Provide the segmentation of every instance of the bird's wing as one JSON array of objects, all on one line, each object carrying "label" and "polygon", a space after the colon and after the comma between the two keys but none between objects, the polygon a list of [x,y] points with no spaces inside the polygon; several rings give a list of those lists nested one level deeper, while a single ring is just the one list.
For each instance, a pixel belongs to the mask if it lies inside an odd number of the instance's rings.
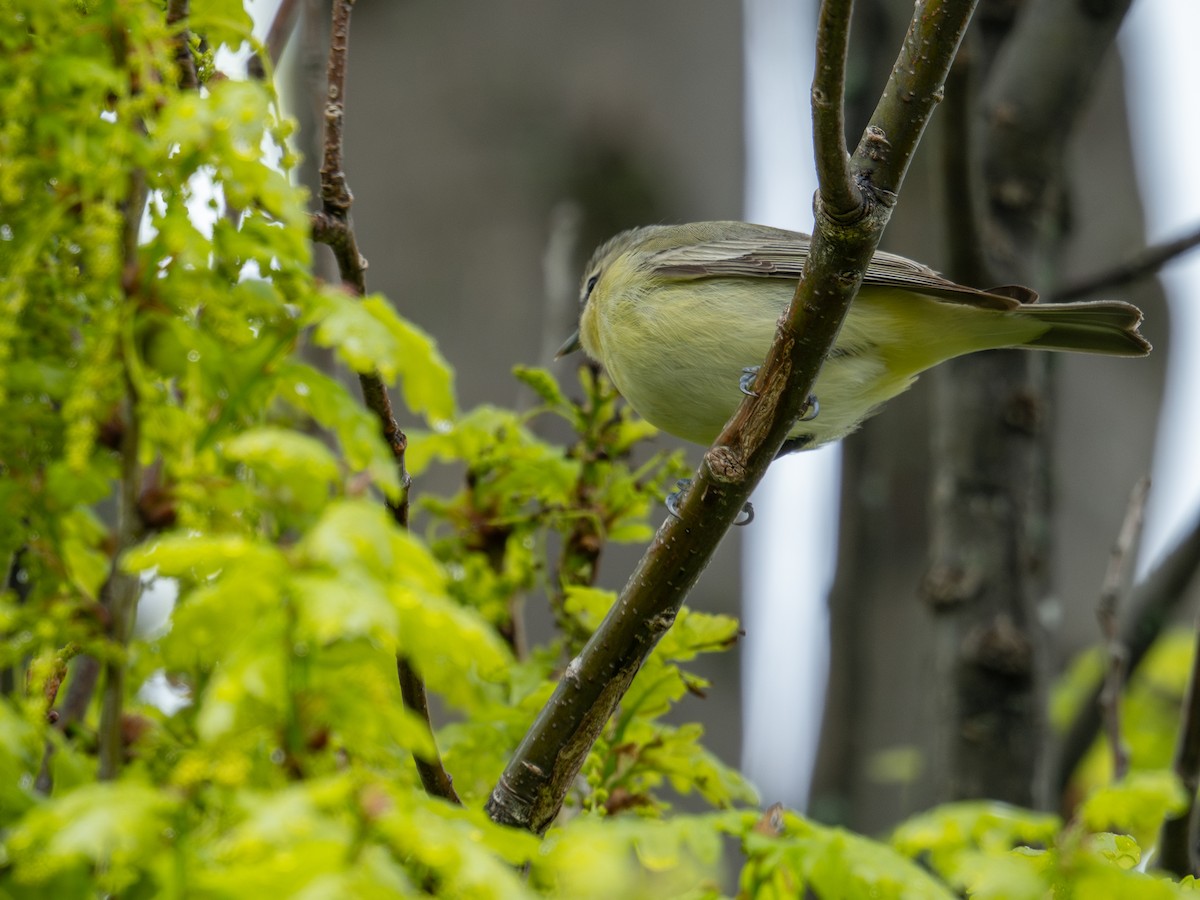
[{"label": "bird's wing", "polygon": [[[808,238],[804,235],[765,229],[762,237],[717,239],[660,250],[649,256],[645,264],[659,277],[684,280],[711,277],[773,277],[799,279],[808,255]],[[985,291],[955,283],[926,266],[901,256],[877,251],[864,277],[864,285],[904,289],[954,302],[1005,310],[1015,309],[1037,300],[1037,292],[1015,284]]]}]

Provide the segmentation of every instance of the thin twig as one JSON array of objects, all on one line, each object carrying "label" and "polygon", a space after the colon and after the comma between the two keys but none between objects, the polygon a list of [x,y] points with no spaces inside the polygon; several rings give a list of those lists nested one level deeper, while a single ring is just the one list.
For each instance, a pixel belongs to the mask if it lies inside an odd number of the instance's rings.
[{"label": "thin twig", "polygon": [[[101,593],[101,602],[107,613],[109,637],[116,649],[103,664],[104,677],[98,735],[99,751],[98,777],[103,780],[116,779],[123,762],[124,747],[121,723],[125,699],[127,664],[123,654],[131,636],[141,583],[139,577],[120,570],[121,556],[140,539],[142,532],[138,503],[141,486],[141,468],[139,458],[140,428],[137,391],[133,382],[126,348],[121,349],[121,364],[124,381],[122,404],[123,429],[120,443],[121,473],[118,489],[113,554],[108,576]],[[128,191],[123,204],[122,260],[121,287],[126,303],[133,307],[140,291],[141,273],[138,255],[138,233],[148,194],[145,172],[136,167],[129,176]],[[127,35],[115,27],[111,36],[119,59],[128,56]],[[144,131],[144,124],[134,126]]]},{"label": "thin twig", "polygon": [[[1135,672],[1161,633],[1200,572],[1200,517],[1189,531],[1161,564],[1133,590],[1129,604],[1131,611],[1122,632],[1121,643],[1127,655],[1126,678]],[[1094,742],[1102,727],[1100,696],[1104,685],[1103,679],[1094,686],[1089,697],[1081,703],[1077,714],[1065,736],[1056,771],[1056,786],[1060,797],[1064,796],[1074,772]]]},{"label": "thin twig", "polygon": [[[403,655],[397,655],[397,673],[403,699],[406,707],[424,720],[428,726],[431,720],[425,685],[420,676]],[[414,761],[423,786],[429,795],[441,797],[461,805],[461,801],[453,786],[452,780],[436,754],[430,761],[414,756]]]},{"label": "thin twig", "polygon": [[294,31],[299,10],[299,0],[281,0],[265,40],[265,45],[268,55],[273,67],[277,66],[289,39]]},{"label": "thin twig", "polygon": [[[353,200],[343,169],[343,126],[345,111],[345,89],[350,19],[354,0],[334,0],[327,74],[323,162],[320,172],[322,211],[312,216],[313,240],[328,244],[333,250],[343,283],[361,297],[366,293],[365,278],[366,262],[359,253],[354,229],[349,221],[349,211]],[[408,440],[395,418],[389,392],[378,372],[358,373],[364,404],[376,415],[396,465],[401,491],[396,501],[388,500],[387,505],[395,524],[407,529],[411,479],[404,463]],[[407,659],[398,654],[397,668],[403,700],[409,709],[423,719],[432,740],[433,732],[424,684]],[[426,792],[456,803],[460,802],[435,746],[433,759],[413,757]]]},{"label": "thin twig", "polygon": [[1164,822],[1160,843],[1160,866],[1180,877],[1197,874],[1197,865],[1193,833],[1197,792],[1200,787],[1200,620],[1195,626],[1197,642],[1194,652],[1186,699],[1181,714],[1180,730],[1173,767],[1184,787],[1187,807],[1177,817]]},{"label": "thin twig", "polygon": [[[273,72],[277,67],[289,40],[296,30],[296,21],[299,11],[298,0],[282,0],[275,14],[263,45],[263,50]],[[255,52],[247,62],[247,70],[249,77],[261,81],[267,78],[268,70],[261,52]]]},{"label": "thin twig", "polygon": [[[860,187],[871,182],[871,197],[854,212],[839,206],[826,210],[823,198],[828,194],[836,205],[852,194],[853,188],[822,187],[816,207],[817,223],[804,275],[755,385],[758,396],[747,398],[710,448],[674,516],[665,521],[611,610],[578,657],[574,659],[502,774],[486,806],[493,820],[542,834],[554,820],[586,757],[647,655],[673,622],[685,598],[799,416],[880,237],[919,136],[939,96],[946,72],[974,7],[974,0],[926,0],[918,2],[905,46],[871,126],[848,170]],[[837,77],[841,64],[819,68],[813,94],[843,104]],[[850,0],[828,0],[823,22],[850,15]],[[839,149],[823,146],[817,152],[817,159],[836,160]],[[832,129],[814,129],[815,140],[834,140]],[[893,149],[888,143],[893,125],[898,139]],[[831,25],[836,35],[845,25]]]},{"label": "thin twig", "polygon": [[838,221],[861,217],[862,203],[861,192],[852,177],[845,133],[844,103],[847,59],[849,50],[850,17],[847,13],[850,2],[821,3],[816,32],[816,67],[811,93],[815,160],[822,201],[828,215]]},{"label": "thin twig", "polygon": [[1077,299],[1093,295],[1109,289],[1120,287],[1154,274],[1166,264],[1200,245],[1200,226],[1193,231],[1181,237],[1145,248],[1119,265],[1067,285],[1054,293],[1052,299],[1057,302]]},{"label": "thin twig", "polygon": [[[137,392],[123,351],[122,362],[125,384],[122,412],[124,423],[120,451],[122,466],[115,526],[115,545],[110,571],[100,599],[108,614],[109,637],[121,652],[111,654],[103,665],[104,675],[99,728],[99,778],[112,779],[119,775],[124,753],[121,722],[125,698],[127,667],[124,651],[131,637],[141,583],[139,577],[119,569],[121,555],[141,538],[142,526],[138,505],[142,481],[139,454],[140,426]],[[139,169],[133,173],[125,208],[124,274],[122,280],[127,302],[134,303],[140,277],[137,255],[137,233],[148,194],[143,171]]]},{"label": "thin twig", "polygon": [[179,23],[185,22],[189,15],[189,0],[168,0],[166,16],[166,21],[169,28],[176,29],[173,38],[175,57],[180,73],[179,87],[185,90],[195,90],[199,88],[199,81],[194,59],[189,45],[190,33],[186,26]]},{"label": "thin twig", "polygon": [[1133,488],[1123,523],[1112,549],[1097,608],[1097,615],[1106,644],[1108,665],[1100,702],[1113,760],[1113,777],[1118,781],[1124,778],[1129,766],[1129,751],[1122,738],[1120,714],[1120,705],[1128,654],[1120,635],[1118,612],[1120,601],[1128,595],[1130,588],[1133,551],[1137,544],[1144,520],[1145,505],[1150,483],[1149,477],[1142,477]]}]

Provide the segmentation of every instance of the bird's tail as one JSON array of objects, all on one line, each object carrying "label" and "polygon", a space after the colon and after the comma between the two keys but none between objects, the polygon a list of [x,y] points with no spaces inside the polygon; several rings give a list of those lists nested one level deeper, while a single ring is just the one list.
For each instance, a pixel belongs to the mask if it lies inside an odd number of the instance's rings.
[{"label": "bird's tail", "polygon": [[1027,346],[1053,350],[1078,351],[1129,357],[1146,356],[1152,347],[1137,330],[1143,318],[1141,311],[1133,305],[1118,301],[1084,302],[1024,306],[1009,314],[1025,318],[1032,318],[1049,327],[1044,333],[1025,342]]}]

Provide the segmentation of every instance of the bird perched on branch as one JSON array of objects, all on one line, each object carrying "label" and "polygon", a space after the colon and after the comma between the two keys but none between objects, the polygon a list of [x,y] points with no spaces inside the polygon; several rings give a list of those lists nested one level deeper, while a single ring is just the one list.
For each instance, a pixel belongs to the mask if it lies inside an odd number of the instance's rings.
[{"label": "bird perched on branch", "polygon": [[[750,387],[774,337],[778,320],[790,301],[809,251],[809,235],[746,223],[727,221],[637,228],[615,236],[596,250],[582,278],[580,327],[559,352],[559,356],[578,348],[603,365],[619,390],[642,417],[668,433],[706,446],[713,441]],[[906,390],[922,372],[954,357],[988,349],[1019,348],[1083,352],[1132,357],[1145,356],[1152,348],[1137,330],[1143,315],[1137,307],[1117,300],[1038,305],[1036,291],[1017,286],[981,290],[952,282],[926,266],[900,256],[879,252],[874,256],[835,343],[821,368],[806,414],[793,426],[782,452],[813,447],[845,437],[889,400]]]}]

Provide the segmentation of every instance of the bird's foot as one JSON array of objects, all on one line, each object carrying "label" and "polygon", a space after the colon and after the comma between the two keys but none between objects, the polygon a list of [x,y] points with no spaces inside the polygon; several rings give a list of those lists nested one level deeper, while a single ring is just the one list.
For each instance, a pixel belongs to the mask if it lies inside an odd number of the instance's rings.
[{"label": "bird's foot", "polygon": [[[676,482],[675,489],[665,499],[664,503],[670,515],[677,519],[680,518],[679,505],[691,486],[693,479],[681,479]],[[754,511],[752,504],[747,501],[732,524],[743,527],[753,521]]]}]

